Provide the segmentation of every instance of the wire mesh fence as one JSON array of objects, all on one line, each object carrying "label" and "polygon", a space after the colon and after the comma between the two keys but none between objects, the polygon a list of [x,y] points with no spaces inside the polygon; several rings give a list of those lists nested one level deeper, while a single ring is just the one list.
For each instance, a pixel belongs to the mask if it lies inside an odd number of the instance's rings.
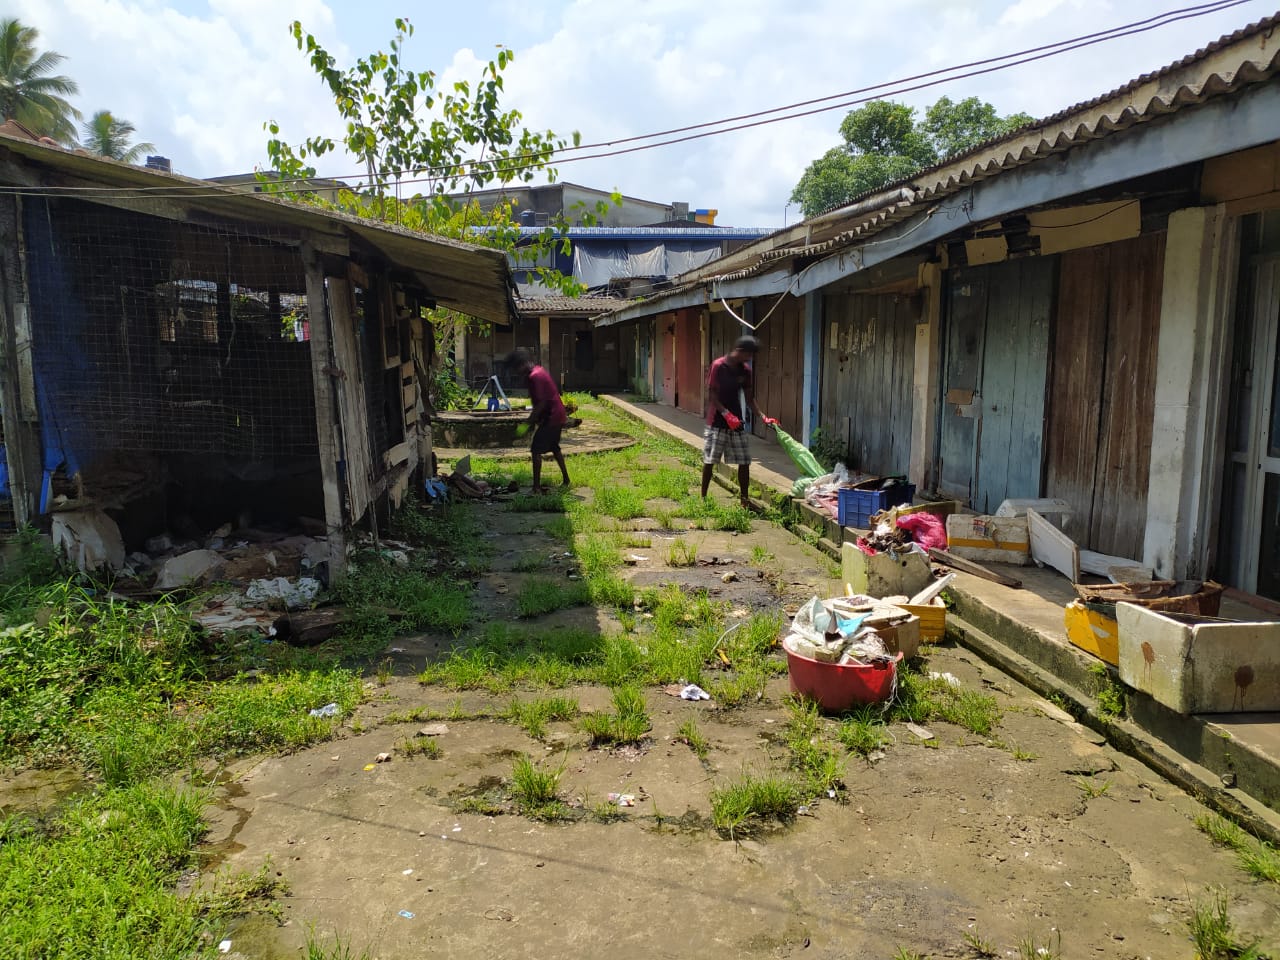
[{"label": "wire mesh fence", "polygon": [[317,453],[309,318],[302,263],[297,248],[276,237],[239,227],[179,222],[76,200],[32,200],[23,211],[38,404],[45,435],[79,463],[108,454],[212,453],[252,459]]}]

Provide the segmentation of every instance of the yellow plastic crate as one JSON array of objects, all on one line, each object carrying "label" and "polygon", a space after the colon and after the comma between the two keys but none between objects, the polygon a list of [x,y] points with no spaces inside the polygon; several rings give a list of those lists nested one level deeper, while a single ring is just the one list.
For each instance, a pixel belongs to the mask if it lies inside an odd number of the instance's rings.
[{"label": "yellow plastic crate", "polygon": [[919,627],[921,640],[930,643],[939,643],[945,635],[945,622],[946,610],[945,606],[935,605],[911,605],[905,604],[901,607],[919,618],[920,623]]},{"label": "yellow plastic crate", "polygon": [[1077,600],[1068,604],[1065,609],[1064,622],[1068,640],[1074,645],[1116,667],[1119,662],[1119,629],[1117,621],[1094,607]]}]

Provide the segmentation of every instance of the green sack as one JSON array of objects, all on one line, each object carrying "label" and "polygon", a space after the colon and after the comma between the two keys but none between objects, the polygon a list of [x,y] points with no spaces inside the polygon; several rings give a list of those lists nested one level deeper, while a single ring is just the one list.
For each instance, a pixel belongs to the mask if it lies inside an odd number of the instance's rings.
[{"label": "green sack", "polygon": [[828,473],[817,461],[809,450],[779,427],[775,425],[778,440],[780,444],[801,471],[804,476],[816,478]]}]

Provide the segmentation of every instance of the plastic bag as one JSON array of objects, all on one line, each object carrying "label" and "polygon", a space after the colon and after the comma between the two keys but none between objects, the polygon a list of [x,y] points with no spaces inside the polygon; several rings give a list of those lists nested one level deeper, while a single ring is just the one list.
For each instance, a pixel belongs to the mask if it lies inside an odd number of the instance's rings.
[{"label": "plastic bag", "polygon": [[820,646],[824,644],[826,634],[831,631],[833,624],[832,614],[827,610],[821,599],[815,596],[798,611],[793,620],[792,633],[800,636],[810,643]]},{"label": "plastic bag", "polygon": [[826,472],[814,457],[809,450],[779,427],[775,427],[779,443],[805,476],[814,477],[822,476]]},{"label": "plastic bag", "polygon": [[910,532],[914,541],[926,549],[946,549],[948,545],[945,526],[941,518],[926,512],[919,512],[898,517],[896,526]]}]

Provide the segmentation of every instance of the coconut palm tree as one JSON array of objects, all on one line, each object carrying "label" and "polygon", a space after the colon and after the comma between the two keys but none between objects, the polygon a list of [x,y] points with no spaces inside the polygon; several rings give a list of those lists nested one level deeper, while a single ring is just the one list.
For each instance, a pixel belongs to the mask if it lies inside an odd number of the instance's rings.
[{"label": "coconut palm tree", "polygon": [[53,51],[38,52],[37,47],[38,33],[36,29],[22,25],[16,18],[0,18],[0,112],[5,120],[14,119],[36,133],[69,143],[75,140],[74,122],[82,116],[65,98],[78,93],[78,86],[71,78],[51,73],[66,57]]},{"label": "coconut palm tree", "polygon": [[98,111],[82,125],[83,136],[80,145],[85,149],[102,156],[132,164],[136,163],[148,153],[156,150],[155,145],[149,142],[130,144],[130,139],[136,131],[134,126],[126,120],[114,117],[109,110]]}]

